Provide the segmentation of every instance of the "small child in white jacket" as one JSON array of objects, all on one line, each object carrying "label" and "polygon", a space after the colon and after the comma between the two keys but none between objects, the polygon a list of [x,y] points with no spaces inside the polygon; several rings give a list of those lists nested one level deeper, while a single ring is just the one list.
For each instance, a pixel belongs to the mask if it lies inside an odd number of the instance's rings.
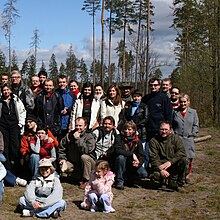
[{"label": "small child in white jacket", "polygon": [[66,202],[62,199],[63,195],[63,189],[59,179],[58,175],[55,171],[55,169],[52,164],[52,160],[44,158],[39,161],[39,173],[30,183],[26,188],[24,195],[20,198],[19,203],[23,210],[23,216],[32,216],[34,215],[41,218],[46,218],[51,217],[58,218],[60,211],[64,211],[66,207]]},{"label": "small child in white jacket", "polygon": [[85,209],[90,209],[91,212],[102,211],[106,213],[114,212],[115,211],[112,207],[112,202],[113,198],[112,187],[114,180],[115,175],[114,173],[110,171],[109,163],[107,161],[101,160],[96,163],[96,170],[91,172],[90,179],[85,188],[85,193],[84,202],[81,203],[81,207]]}]

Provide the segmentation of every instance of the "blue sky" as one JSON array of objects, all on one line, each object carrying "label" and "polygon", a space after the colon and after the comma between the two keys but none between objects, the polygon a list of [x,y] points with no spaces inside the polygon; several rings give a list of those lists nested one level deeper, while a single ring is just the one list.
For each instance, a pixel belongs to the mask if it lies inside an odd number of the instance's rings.
[{"label": "blue sky", "polygon": [[[18,62],[21,65],[27,57],[30,50],[31,39],[35,28],[39,29],[40,43],[38,53],[38,66],[40,66],[42,59],[47,66],[52,53],[55,53],[58,66],[61,62],[65,62],[66,53],[71,43],[73,47],[74,52],[79,59],[83,58],[89,64],[92,59],[92,17],[86,12],[81,10],[83,4],[83,0],[17,0],[15,6],[18,10],[21,17],[16,20],[16,24],[13,26],[12,47],[16,52],[19,59]],[[173,52],[175,34],[169,27],[171,24],[172,18],[169,7],[172,1],[173,0],[154,0],[153,2],[155,6],[154,27],[155,31],[152,35],[152,48],[161,60],[166,60],[173,65],[170,67],[162,68],[165,74],[169,73],[175,64]],[[100,29],[100,15],[98,14],[96,19],[97,59],[100,55],[100,45],[99,41],[101,36]],[[6,51],[7,44],[4,36],[4,32],[0,28],[0,49]],[[113,49],[120,37],[120,36],[113,36]],[[5,0],[0,1],[0,11],[3,11]]]}]

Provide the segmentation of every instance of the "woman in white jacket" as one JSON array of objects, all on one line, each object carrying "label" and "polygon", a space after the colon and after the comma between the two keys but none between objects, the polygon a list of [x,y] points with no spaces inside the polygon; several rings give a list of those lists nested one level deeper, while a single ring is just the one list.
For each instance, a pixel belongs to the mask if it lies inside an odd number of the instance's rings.
[{"label": "woman in white jacket", "polygon": [[119,87],[115,84],[113,84],[108,88],[107,95],[107,96],[105,100],[101,101],[101,120],[102,120],[107,116],[111,116],[114,118],[115,122],[115,126],[117,127],[119,120],[119,115],[124,107],[125,103],[121,98],[120,93]]},{"label": "woman in white jacket", "polygon": [[75,128],[75,119],[80,118],[78,117],[83,117],[87,120],[88,124],[88,128],[93,130],[94,129],[99,126],[99,116],[100,106],[100,102],[99,100],[94,98],[93,91],[93,85],[90,83],[88,82],[84,84],[82,88],[81,94],[77,100],[76,100],[75,104],[71,113],[69,130],[74,130]]},{"label": "woman in white jacket", "polygon": [[26,111],[24,106],[21,100],[14,94],[12,92],[8,84],[4,84],[1,89],[2,95],[0,99],[0,130],[2,133],[4,137],[4,154],[7,160],[5,164],[6,169],[13,172],[13,168],[17,168],[17,166],[19,162],[19,154],[20,138],[20,134],[23,134],[25,122],[26,115]]}]

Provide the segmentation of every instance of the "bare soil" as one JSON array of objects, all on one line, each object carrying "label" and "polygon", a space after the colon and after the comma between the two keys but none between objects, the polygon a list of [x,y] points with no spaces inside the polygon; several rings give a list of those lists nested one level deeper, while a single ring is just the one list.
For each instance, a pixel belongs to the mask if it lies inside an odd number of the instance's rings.
[{"label": "bare soil", "polygon": [[[113,206],[117,212],[108,214],[100,213],[93,213],[80,209],[79,206],[83,198],[83,190],[79,189],[77,185],[63,183],[64,191],[64,198],[67,202],[68,206],[66,211],[62,213],[62,217],[60,219],[109,219],[114,220],[118,219],[122,220],[135,219],[140,220],[144,219],[155,220],[177,220],[181,219],[186,220],[190,219],[195,220],[220,219],[220,177],[219,173],[220,161],[220,134],[219,130],[211,128],[204,129],[201,129],[200,135],[212,134],[212,139],[205,142],[197,143],[197,156],[194,162],[194,166],[191,184],[187,184],[178,192],[172,192],[165,188],[155,190],[150,188],[148,181],[143,182],[143,188],[130,188],[126,187],[125,190],[121,191],[113,189],[114,195]],[[19,196],[23,196],[24,188],[20,187],[6,187],[5,190],[1,210],[0,220],[22,219],[21,214],[17,208]],[[26,217],[27,220],[32,218]]]}]

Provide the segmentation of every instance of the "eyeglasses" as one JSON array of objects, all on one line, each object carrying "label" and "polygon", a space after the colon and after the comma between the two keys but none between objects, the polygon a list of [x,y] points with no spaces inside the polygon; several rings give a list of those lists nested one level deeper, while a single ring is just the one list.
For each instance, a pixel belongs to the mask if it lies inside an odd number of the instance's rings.
[{"label": "eyeglasses", "polygon": [[15,76],[10,78],[15,79],[21,78],[19,76]]},{"label": "eyeglasses", "polygon": [[159,84],[149,84],[150,87],[154,87],[159,86]]},{"label": "eyeglasses", "polygon": [[171,92],[171,94],[178,95],[180,93],[175,92]]}]

